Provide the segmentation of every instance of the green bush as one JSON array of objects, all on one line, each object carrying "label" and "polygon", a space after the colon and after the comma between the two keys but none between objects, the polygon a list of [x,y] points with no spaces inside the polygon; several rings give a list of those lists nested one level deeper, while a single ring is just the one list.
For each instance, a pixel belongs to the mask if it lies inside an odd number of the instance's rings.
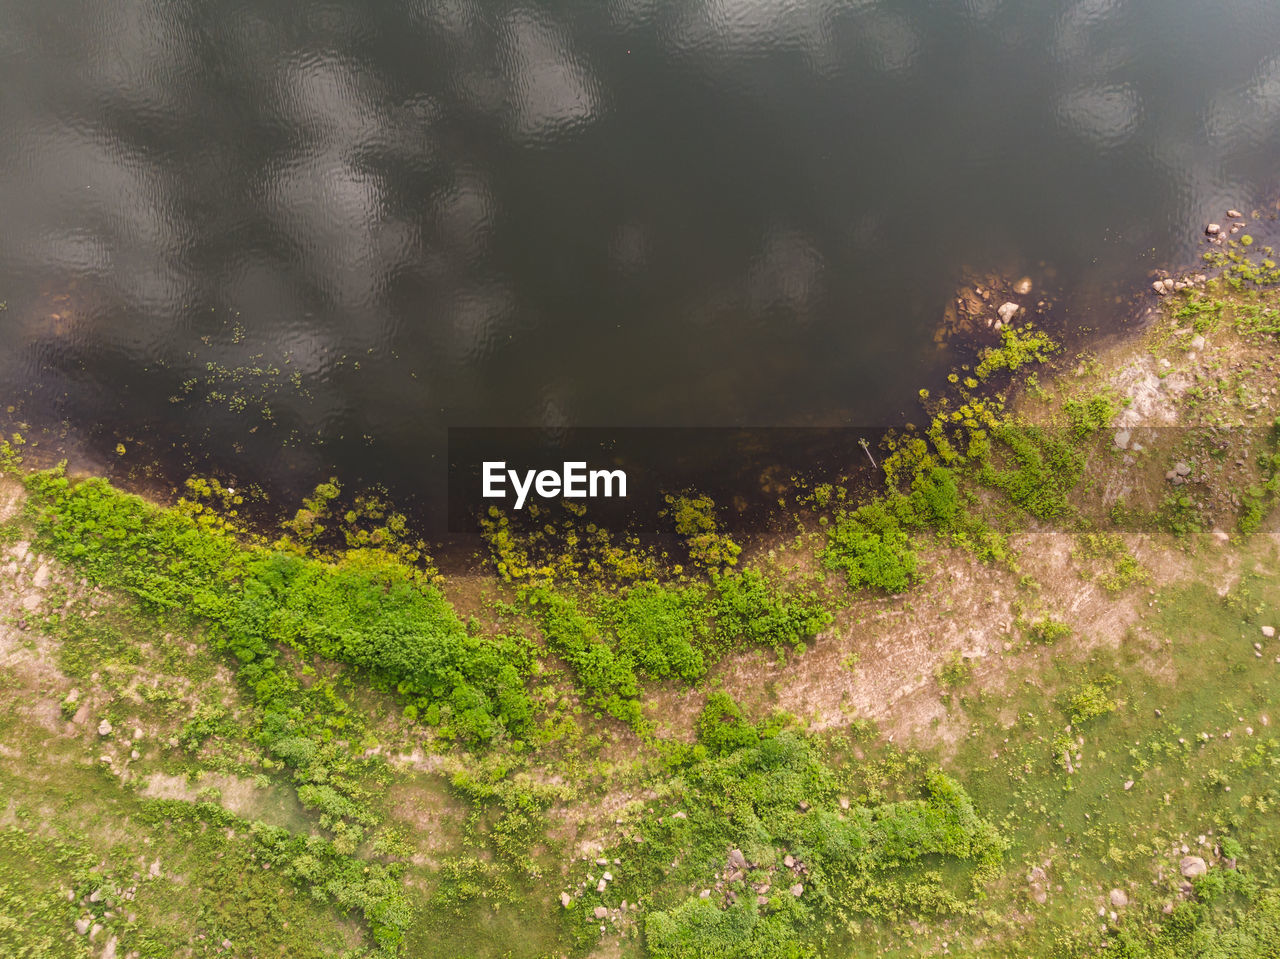
[{"label": "green bush", "polygon": [[[889,511],[881,499],[849,513],[841,514],[827,533],[828,541],[821,554],[821,562],[826,568],[843,572],[850,588],[855,589],[866,587],[888,593],[905,592],[915,580],[917,572],[917,558],[910,538],[898,517]],[[938,491],[945,487],[932,486],[935,496],[940,498]]]},{"label": "green bush", "polygon": [[778,651],[789,646],[799,649],[831,621],[831,613],[825,609],[820,597],[811,591],[787,591],[754,568],[714,578],[711,606],[714,617],[714,637],[722,647],[747,646],[766,646]]},{"label": "green bush", "polygon": [[739,706],[728,693],[718,691],[710,694],[696,722],[696,728],[699,741],[714,755],[730,752],[742,748],[758,744],[760,738],[756,727],[745,719]]},{"label": "green bush", "polygon": [[694,682],[706,672],[704,657],[698,645],[708,634],[706,590],[698,586],[669,587],[650,582],[638,584],[617,597],[603,596],[600,602],[604,618],[617,636],[620,650],[631,657],[639,669],[652,678],[665,678],[674,675],[687,682]]}]

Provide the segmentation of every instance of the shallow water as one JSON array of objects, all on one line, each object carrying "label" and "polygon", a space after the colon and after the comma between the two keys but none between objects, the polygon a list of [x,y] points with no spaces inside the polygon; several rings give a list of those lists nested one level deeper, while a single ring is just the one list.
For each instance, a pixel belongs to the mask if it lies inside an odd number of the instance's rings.
[{"label": "shallow water", "polygon": [[1192,261],[1204,221],[1273,195],[1280,144],[1280,20],[1273,0],[1092,0],[1027,4],[996,0],[755,0],[484,2],[0,2],[0,330],[0,392],[33,427],[70,423],[67,443],[107,469],[159,452],[175,477],[191,464],[290,493],[331,473],[410,492],[442,463],[446,427],[485,425],[829,425],[895,423],[911,415],[915,391],[958,358],[932,340],[965,269],[1023,276],[1054,294],[1059,322],[1113,329],[1151,267]]}]

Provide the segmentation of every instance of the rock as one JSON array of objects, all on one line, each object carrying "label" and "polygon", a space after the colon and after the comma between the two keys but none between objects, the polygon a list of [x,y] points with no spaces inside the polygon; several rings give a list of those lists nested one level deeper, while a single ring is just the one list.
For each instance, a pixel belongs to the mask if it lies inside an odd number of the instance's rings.
[{"label": "rock", "polygon": [[997,312],[1001,319],[1006,324],[1010,322],[1016,314],[1020,311],[1021,307],[1019,304],[1012,302],[1006,302],[999,307]]},{"label": "rock", "polygon": [[[116,936],[111,936],[104,945],[101,955],[101,959],[116,959],[118,942]],[[223,947],[230,949],[229,945]]]},{"label": "rock", "polygon": [[1028,295],[1032,290],[1032,281],[1030,277],[1023,277],[1014,284],[1013,291],[1019,295]]},{"label": "rock", "polygon": [[1122,908],[1128,905],[1129,899],[1124,890],[1117,888],[1113,888],[1110,892],[1109,897],[1109,901],[1114,908]]},{"label": "rock", "polygon": [[130,751],[130,757],[133,761],[139,759],[141,754],[138,750],[135,749]]},{"label": "rock", "polygon": [[1186,856],[1181,859],[1179,866],[1181,874],[1185,878],[1190,879],[1203,875],[1207,873],[1207,866],[1203,858],[1196,856]]},{"label": "rock", "polygon": [[606,858],[600,858],[595,860],[595,864],[601,866],[605,866],[609,864],[609,860]]},{"label": "rock", "polygon": [[1131,439],[1131,432],[1128,430],[1118,430],[1114,436],[1114,443],[1117,448],[1123,450],[1128,449]]},{"label": "rock", "polygon": [[152,878],[157,878],[161,876],[161,864],[159,859],[155,859],[149,866],[149,876]]},{"label": "rock", "polygon": [[1221,234],[1222,228],[1220,224],[1216,223],[1209,223],[1205,228],[1205,234],[1208,236],[1217,236]]},{"label": "rock", "polygon": [[1189,342],[1189,348],[1194,351],[1202,350],[1206,344],[1205,338],[1201,335],[1197,335]]},{"label": "rock", "polygon": [[1262,635],[1267,638],[1274,638],[1276,633],[1275,627],[1269,626],[1263,626],[1261,629]]},{"label": "rock", "polygon": [[607,882],[603,878],[598,881],[596,888],[598,893],[605,893],[607,886]]},{"label": "rock", "polygon": [[1038,883],[1031,885],[1030,894],[1033,901],[1040,905],[1044,905],[1047,901],[1047,891],[1045,887]]},{"label": "rock", "polygon": [[1152,283],[1152,290],[1159,295],[1164,295],[1168,292],[1165,285],[1165,282],[1162,278],[1161,280],[1157,280]]},{"label": "rock", "polygon": [[50,581],[51,577],[50,571],[47,565],[41,564],[33,575],[32,580],[32,586],[37,589],[42,589],[46,587]]},{"label": "rock", "polygon": [[728,856],[728,864],[730,868],[745,871],[748,867],[748,863],[740,849],[734,849],[731,850]]},{"label": "rock", "polygon": [[603,874],[603,880],[607,882],[611,882],[614,878],[611,872],[605,871]]},{"label": "rock", "polygon": [[[604,906],[597,906],[594,910],[594,916],[598,921],[606,918],[608,914],[608,909]],[[709,891],[704,890],[704,898],[709,895]]]},{"label": "rock", "polygon": [[803,884],[797,883],[790,887],[790,894],[794,897],[799,898],[802,894],[804,889]]},{"label": "rock", "polygon": [[850,807],[850,802],[847,797],[841,796],[838,801],[840,808],[843,810],[848,810]]},{"label": "rock", "polygon": [[104,737],[109,736],[112,732],[113,728],[111,723],[107,720],[103,718],[98,727],[98,734]]},{"label": "rock", "polygon": [[1173,468],[1176,475],[1185,477],[1191,473],[1191,466],[1184,461],[1179,461]]},{"label": "rock", "polygon": [[75,921],[74,927],[76,934],[82,936],[87,935],[92,922],[91,917],[83,917]]},{"label": "rock", "polygon": [[766,906],[769,900],[767,896],[762,894],[758,894],[756,898],[757,904],[759,906]]},{"label": "rock", "polygon": [[1242,218],[1243,214],[1239,211],[1235,209],[1229,209],[1226,213],[1227,218],[1237,219]]},{"label": "rock", "polygon": [[223,949],[228,950],[232,949],[232,942],[228,939],[224,938],[220,944]]},{"label": "rock", "polygon": [[562,892],[560,895],[560,901],[563,908],[568,908],[572,902],[572,898],[568,892]]},{"label": "rock", "polygon": [[703,899],[707,899],[710,897],[711,891],[710,889],[703,889],[699,894],[699,898]]},{"label": "rock", "polygon": [[1124,790],[1127,791],[1131,790],[1134,785],[1135,784],[1133,780],[1127,780],[1123,785]]},{"label": "rock", "polygon": [[796,862],[795,858],[790,854],[786,854],[783,859],[784,866],[790,869],[794,867]]},{"label": "rock", "polygon": [[687,813],[684,811],[678,811],[672,814],[672,818],[681,819],[687,819]]}]

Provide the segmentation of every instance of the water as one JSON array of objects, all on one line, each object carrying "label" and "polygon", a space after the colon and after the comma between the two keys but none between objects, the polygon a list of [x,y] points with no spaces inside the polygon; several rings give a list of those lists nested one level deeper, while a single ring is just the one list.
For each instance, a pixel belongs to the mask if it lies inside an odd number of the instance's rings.
[{"label": "water", "polygon": [[0,333],[0,394],[21,422],[57,430],[91,467],[122,472],[159,453],[171,480],[193,465],[288,494],[331,473],[408,492],[430,486],[450,425],[847,425],[909,420],[916,390],[964,355],[936,348],[932,336],[966,269],[1034,278],[1069,323],[1113,330],[1150,267],[1191,262],[1204,220],[1273,195],[1280,171],[1280,20],[1273,0],[1045,0],[897,0],[588,0],[544,2],[93,2],[0,0]]}]

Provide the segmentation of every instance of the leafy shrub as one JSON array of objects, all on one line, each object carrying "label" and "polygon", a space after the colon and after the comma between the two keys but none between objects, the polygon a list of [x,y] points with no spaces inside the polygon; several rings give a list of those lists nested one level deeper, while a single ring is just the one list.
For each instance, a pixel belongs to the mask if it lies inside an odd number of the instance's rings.
[{"label": "leafy shrub", "polygon": [[707,672],[703,654],[697,645],[707,632],[706,590],[697,586],[669,587],[650,582],[631,587],[620,598],[602,597],[603,615],[617,636],[620,651],[630,656],[640,670],[652,677],[663,678],[674,675],[690,683]]},{"label": "leafy shrub", "polygon": [[721,754],[757,744],[760,738],[756,727],[746,720],[739,706],[728,693],[718,691],[710,694],[705,705],[696,722],[698,739],[713,754]]},{"label": "leafy shrub", "polygon": [[1119,706],[1108,692],[1111,682],[1101,681],[1083,683],[1070,692],[1066,698],[1064,708],[1073,724],[1079,724],[1109,714]]},{"label": "leafy shrub", "polygon": [[1043,645],[1052,645],[1058,641],[1070,635],[1072,631],[1071,627],[1065,623],[1054,619],[1050,617],[1046,617],[1024,625],[1026,634],[1031,641]]},{"label": "leafy shrub", "polygon": [[786,591],[754,568],[714,578],[713,586],[712,611],[714,615],[714,634],[717,642],[725,647],[739,645],[766,646],[778,651],[788,646],[800,648],[818,632],[829,624],[832,617],[815,593],[806,591]]},{"label": "leafy shrub", "polygon": [[527,589],[521,593],[533,611],[550,647],[574,669],[579,683],[588,693],[588,702],[636,728],[643,726],[643,718],[636,698],[639,694],[639,685],[631,655],[616,651],[606,642],[599,623],[581,610],[571,597],[544,586]]},{"label": "leafy shrub", "polygon": [[827,533],[828,541],[821,555],[821,562],[826,568],[843,572],[851,589],[866,587],[889,593],[898,593],[907,590],[916,578],[917,558],[909,536],[903,528],[899,519],[886,508],[883,501],[878,500],[849,513],[841,514]]},{"label": "leafy shrub", "polygon": [[212,623],[214,635],[242,662],[242,675],[264,704],[297,684],[275,670],[274,648],[279,642],[387,677],[404,694],[441,705],[435,714],[446,720],[450,731],[467,739],[489,740],[503,728],[518,733],[533,711],[522,680],[519,655],[510,643],[471,637],[445,599],[421,571],[378,549],[351,550],[333,562],[272,549],[240,539],[226,523],[212,523],[189,511],[157,507],[95,478],[72,484],[59,470],[27,477],[40,545],[64,561],[78,565],[97,581],[134,596],[148,609],[176,611]]},{"label": "leafy shrub", "polygon": [[1072,434],[1079,440],[1108,427],[1118,411],[1112,398],[1106,394],[1098,394],[1084,400],[1070,399],[1065,403],[1065,412]]},{"label": "leafy shrub", "polygon": [[1003,424],[993,432],[993,436],[1007,451],[1013,462],[1012,468],[1001,469],[993,462],[991,452],[984,456],[979,475],[982,482],[1005,492],[1014,503],[1038,518],[1051,519],[1068,511],[1067,496],[1079,481],[1084,469],[1084,456],[1059,436],[1037,427]]}]

